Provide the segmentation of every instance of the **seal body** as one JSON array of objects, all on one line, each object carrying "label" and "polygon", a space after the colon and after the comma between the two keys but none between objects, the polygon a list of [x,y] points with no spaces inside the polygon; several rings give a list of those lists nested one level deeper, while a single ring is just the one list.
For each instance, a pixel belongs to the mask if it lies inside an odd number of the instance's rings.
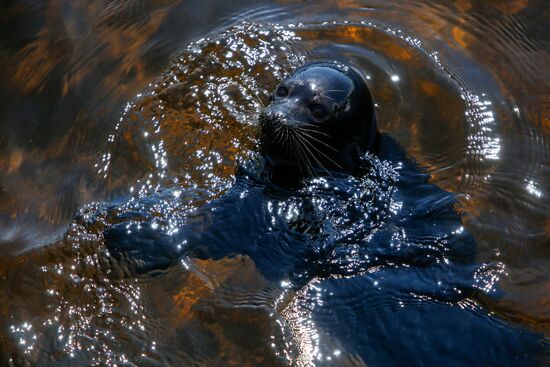
[{"label": "seal body", "polygon": [[274,90],[271,103],[260,116],[261,138],[261,150],[275,170],[291,172],[296,171],[304,177],[332,171],[354,172],[363,153],[375,150],[379,136],[377,129],[373,101],[367,85],[358,72],[349,67],[337,62],[324,61],[307,64],[297,69],[293,74],[282,81]]}]

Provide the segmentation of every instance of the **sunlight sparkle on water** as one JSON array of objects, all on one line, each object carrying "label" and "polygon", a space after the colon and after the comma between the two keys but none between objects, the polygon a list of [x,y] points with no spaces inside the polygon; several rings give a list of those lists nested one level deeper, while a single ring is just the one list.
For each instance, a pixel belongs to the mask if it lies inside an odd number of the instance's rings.
[{"label": "sunlight sparkle on water", "polygon": [[543,195],[542,191],[538,188],[536,183],[532,180],[526,180],[526,187],[525,187],[529,194],[530,194],[538,198],[541,198]]}]

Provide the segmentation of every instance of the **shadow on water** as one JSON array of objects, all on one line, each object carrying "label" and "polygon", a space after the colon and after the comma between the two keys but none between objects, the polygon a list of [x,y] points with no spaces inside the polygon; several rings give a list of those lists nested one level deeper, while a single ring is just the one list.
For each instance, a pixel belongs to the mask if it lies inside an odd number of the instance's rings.
[{"label": "shadow on water", "polygon": [[[544,1],[324,1],[206,2],[160,1],[86,2],[61,0],[44,2],[8,1],[0,13],[0,247],[0,352],[2,364],[189,365],[405,365],[452,364],[544,365],[548,363],[549,303],[549,180],[550,42],[546,29],[550,8]],[[325,58],[346,60],[362,70],[375,98],[380,129],[386,133],[381,153],[364,157],[365,173],[356,177],[340,176],[311,180],[300,190],[279,190],[257,174],[262,160],[255,158],[257,115],[275,84],[304,61]]]}]

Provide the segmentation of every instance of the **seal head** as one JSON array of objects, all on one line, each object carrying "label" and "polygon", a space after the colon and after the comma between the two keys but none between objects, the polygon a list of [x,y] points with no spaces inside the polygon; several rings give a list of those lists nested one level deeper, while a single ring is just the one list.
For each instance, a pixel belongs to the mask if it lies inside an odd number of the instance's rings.
[{"label": "seal head", "polygon": [[309,63],[297,69],[293,74],[282,81],[274,90],[271,102],[260,115],[261,140],[261,151],[273,167],[288,171],[296,170],[304,177],[313,176],[333,171],[354,172],[364,152],[374,150],[378,139],[374,106],[371,95],[364,80],[357,71],[339,62],[326,61]]}]

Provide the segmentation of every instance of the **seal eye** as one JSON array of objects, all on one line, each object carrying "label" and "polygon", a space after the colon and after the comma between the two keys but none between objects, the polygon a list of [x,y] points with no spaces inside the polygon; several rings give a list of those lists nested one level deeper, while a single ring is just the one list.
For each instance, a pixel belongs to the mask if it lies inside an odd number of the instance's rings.
[{"label": "seal eye", "polygon": [[312,117],[317,120],[322,120],[328,116],[328,112],[326,108],[323,105],[319,104],[314,104],[309,107]]},{"label": "seal eye", "polygon": [[283,86],[285,85],[279,85],[275,91],[275,96],[278,97],[282,98],[287,96],[289,92],[287,87]]}]

